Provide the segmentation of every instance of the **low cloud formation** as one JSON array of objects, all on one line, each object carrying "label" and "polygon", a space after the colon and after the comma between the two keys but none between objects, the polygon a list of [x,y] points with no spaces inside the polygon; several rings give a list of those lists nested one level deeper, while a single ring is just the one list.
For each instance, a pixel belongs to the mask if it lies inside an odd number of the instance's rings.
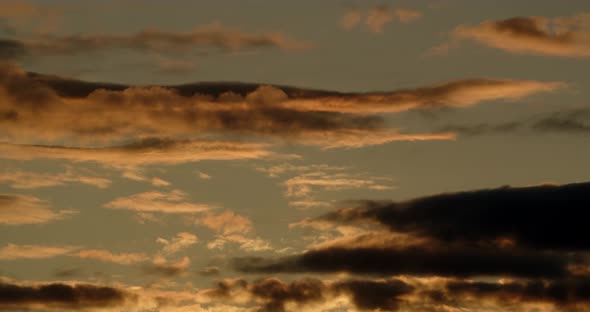
[{"label": "low cloud formation", "polygon": [[419,19],[424,15],[420,11],[412,9],[402,8],[392,9],[386,6],[377,6],[365,11],[358,9],[352,9],[343,14],[340,21],[340,26],[346,30],[350,30],[360,25],[364,22],[364,26],[370,31],[374,33],[382,33],[384,26],[396,20],[402,23],[408,23]]},{"label": "low cloud formation", "polygon": [[51,208],[47,202],[36,197],[27,195],[5,194],[0,194],[0,225],[16,225],[39,224],[60,220],[77,213],[77,211],[71,210],[64,210],[56,211]]},{"label": "low cloud formation", "polygon": [[93,143],[102,142],[118,142],[135,138],[158,136],[185,140],[178,145],[187,146],[186,137],[197,140],[216,135],[237,135],[258,138],[279,138],[285,141],[331,148],[344,147],[359,147],[398,141],[433,140],[449,140],[454,138],[453,133],[405,133],[397,129],[386,128],[383,117],[375,114],[394,113],[415,109],[430,109],[442,107],[467,107],[489,100],[513,100],[538,93],[554,91],[565,86],[564,83],[520,80],[484,79],[461,80],[434,86],[399,91],[364,93],[345,93],[300,89],[289,87],[248,84],[196,84],[164,87],[160,86],[137,87],[106,84],[95,84],[27,73],[14,65],[1,65],[0,70],[0,119],[0,129],[4,130],[4,139],[12,141],[30,141],[33,137],[36,141],[49,142],[64,139]]},{"label": "low cloud formation", "polygon": [[405,202],[360,202],[358,207],[346,208],[322,217],[323,220],[348,221],[372,220],[388,227],[391,231],[409,233],[451,243],[488,244],[494,245],[503,242],[514,244],[518,246],[549,250],[590,250],[590,243],[583,238],[590,235],[590,231],[583,220],[590,218],[590,212],[587,208],[590,204],[590,199],[587,195],[590,191],[590,182],[561,185],[544,185],[525,187],[508,187],[442,194],[418,198]]},{"label": "low cloud formation", "polygon": [[433,246],[428,248],[394,248],[386,246],[367,248],[350,246],[352,247],[331,247],[307,251],[300,255],[276,259],[266,259],[254,257],[243,257],[235,259],[233,265],[238,271],[250,273],[335,273],[346,272],[358,274],[366,274],[378,276],[391,276],[402,275],[463,277],[478,276],[511,276],[528,278],[541,277],[559,277],[568,275],[568,259],[561,256],[537,252],[532,252],[508,249],[488,248],[484,249],[460,247],[437,248]]},{"label": "low cloud formation", "polygon": [[44,310],[57,309],[86,310],[90,308],[99,308],[118,307],[122,306],[127,302],[131,302],[137,299],[135,296],[121,289],[110,287],[79,283],[77,284],[68,284],[60,282],[48,283],[27,284],[11,282],[0,281],[0,308],[10,310],[31,310],[40,309]]},{"label": "low cloud formation", "polygon": [[590,14],[578,14],[574,16],[550,18],[540,16],[520,17],[515,17],[503,20],[485,21],[476,26],[461,25],[453,30],[452,37],[456,40],[471,40],[488,46],[506,51],[511,53],[581,58],[590,57]]},{"label": "low cloud formation", "polygon": [[[347,301],[351,302],[350,308],[355,307],[360,310],[375,311],[397,311],[400,303],[404,301],[403,296],[410,294],[414,291],[414,287],[398,279],[376,280],[359,280],[355,279],[335,281],[325,281],[313,278],[299,279],[288,283],[272,277],[258,280],[250,283],[244,280],[225,280],[218,283],[217,287],[202,291],[203,296],[219,299],[231,300],[237,297],[246,297],[241,301],[256,302],[258,306],[255,311],[264,312],[305,311],[328,311],[337,307],[341,309],[348,306]],[[340,296],[351,298],[339,306],[331,306],[330,303],[337,302]]]},{"label": "low cloud formation", "polygon": [[[315,237],[326,236],[327,240],[314,243],[307,251],[296,255],[279,258],[243,257],[233,259],[233,267],[243,273],[347,273],[380,276],[406,276],[460,278],[478,278],[483,276],[501,278],[560,280],[582,275],[588,265],[587,253],[590,246],[584,238],[589,235],[585,222],[588,218],[590,182],[564,185],[541,185],[525,187],[509,187],[433,195],[401,202],[379,201],[347,202],[345,207],[319,217],[292,224],[292,228],[308,227],[320,232]],[[332,231],[341,232],[341,237],[332,237]],[[344,226],[358,226],[363,228],[344,229]]]}]

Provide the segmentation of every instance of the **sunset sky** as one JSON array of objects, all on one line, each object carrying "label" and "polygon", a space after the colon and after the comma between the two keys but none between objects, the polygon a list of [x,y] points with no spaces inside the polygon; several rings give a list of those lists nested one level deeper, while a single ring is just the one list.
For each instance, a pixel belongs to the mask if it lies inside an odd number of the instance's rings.
[{"label": "sunset sky", "polygon": [[590,7],[588,0],[521,0],[517,1],[429,0],[409,1],[337,0],[217,0],[213,1],[157,0],[0,0],[0,311],[240,312],[347,311],[446,312],[590,312]]}]

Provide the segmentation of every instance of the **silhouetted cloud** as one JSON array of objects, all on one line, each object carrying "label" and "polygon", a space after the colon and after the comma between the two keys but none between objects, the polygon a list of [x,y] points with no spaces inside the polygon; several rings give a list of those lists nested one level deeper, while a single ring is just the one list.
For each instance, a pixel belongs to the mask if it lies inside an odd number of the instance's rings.
[{"label": "silhouetted cloud", "polygon": [[485,21],[476,26],[461,25],[453,30],[452,37],[457,40],[472,40],[488,46],[519,54],[530,54],[569,57],[590,57],[590,14],[578,14],[574,16],[550,18],[539,16],[517,17],[501,20]]},{"label": "silhouetted cloud", "polygon": [[239,257],[234,260],[233,265],[238,271],[252,273],[303,273],[307,272],[322,273],[331,273],[346,272],[382,276],[401,275],[405,274],[423,276],[456,276],[460,277],[475,276],[556,277],[567,275],[568,259],[562,256],[546,253],[508,249],[488,248],[470,248],[466,247],[394,248],[383,246],[384,247],[362,248],[331,247],[320,249],[312,249],[300,255],[276,259],[268,259],[252,257]]},{"label": "silhouetted cloud", "polygon": [[90,308],[101,308],[121,306],[126,302],[136,300],[135,296],[132,295],[123,290],[114,287],[98,286],[90,284],[66,284],[61,282],[37,284],[23,284],[0,281],[0,308],[5,309],[24,309],[26,310],[38,308],[52,308],[65,309],[84,310]]},{"label": "silhouetted cloud", "polygon": [[590,182],[561,185],[542,185],[526,187],[508,187],[442,194],[418,198],[404,202],[376,202],[372,201],[360,202],[358,207],[345,208],[325,216],[319,219],[339,221],[374,220],[388,227],[391,231],[411,233],[420,236],[434,238],[443,242],[476,244],[480,243],[497,244],[503,241],[518,246],[545,249],[578,250],[590,250],[590,243],[583,238],[590,235],[590,230],[585,224],[584,220],[590,217],[590,212],[587,208],[590,204],[590,199],[587,195],[590,191]]},{"label": "silhouetted cloud", "polygon": [[299,311],[322,311],[329,310],[320,307],[338,296],[344,295],[350,298],[353,304],[357,309],[375,311],[397,311],[400,303],[404,301],[401,296],[410,294],[414,291],[414,287],[398,279],[374,280],[364,280],[354,279],[334,281],[325,281],[313,278],[300,279],[289,282],[285,282],[273,277],[270,277],[250,282],[241,279],[237,280],[225,280],[218,283],[217,287],[206,290],[203,294],[212,298],[230,300],[244,294],[250,297],[249,301],[259,302],[259,306],[254,311],[265,312],[272,312],[295,311],[287,308],[287,304]]},{"label": "silhouetted cloud", "polygon": [[520,282],[507,282],[501,283],[470,281],[457,281],[446,283],[446,295],[454,301],[458,301],[463,297],[487,298],[496,300],[500,302],[550,302],[561,306],[585,303],[590,303],[590,278],[586,277],[552,280],[547,281],[539,280]]}]

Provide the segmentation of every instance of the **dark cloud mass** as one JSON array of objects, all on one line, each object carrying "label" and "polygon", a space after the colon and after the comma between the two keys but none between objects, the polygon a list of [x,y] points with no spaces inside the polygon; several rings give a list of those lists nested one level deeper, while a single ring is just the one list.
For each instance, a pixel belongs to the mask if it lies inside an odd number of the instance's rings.
[{"label": "dark cloud mass", "polygon": [[442,194],[418,198],[405,202],[376,202],[372,201],[360,202],[358,207],[346,208],[322,217],[322,219],[338,221],[373,220],[386,226],[393,232],[406,232],[447,242],[459,242],[472,244],[497,242],[503,240],[510,240],[519,246],[551,250],[590,250],[590,242],[585,238],[590,236],[590,231],[585,222],[590,216],[590,182],[563,185],[544,185],[525,187],[508,187]]},{"label": "dark cloud mass", "polygon": [[403,302],[402,296],[414,293],[414,287],[399,279],[372,280],[364,279],[351,279],[332,282],[311,278],[305,278],[287,282],[272,277],[254,281],[250,283],[244,280],[225,280],[218,283],[216,287],[205,291],[208,297],[220,299],[230,299],[238,293],[245,292],[261,305],[254,311],[265,312],[280,312],[287,311],[286,304],[294,304],[299,308],[316,304],[320,305],[334,299],[337,296],[345,295],[351,298],[353,303],[358,309],[370,311],[397,311],[400,303]]},{"label": "dark cloud mass", "polygon": [[479,298],[492,298],[506,302],[510,301],[527,302],[550,302],[559,305],[568,305],[582,303],[586,303],[590,304],[590,277],[562,279],[548,281],[537,280],[526,282],[510,282],[502,283],[480,282],[473,282],[459,281],[451,282],[446,285],[446,292],[448,296],[458,298],[468,296],[473,296]]},{"label": "dark cloud mass", "polygon": [[0,282],[0,308],[5,309],[27,309],[37,307],[46,307],[57,308],[80,309],[119,306],[124,304],[127,300],[135,300],[134,296],[122,290],[111,287],[97,286],[89,284],[74,284],[52,283],[36,285],[23,285],[6,282]]},{"label": "dark cloud mass", "polygon": [[425,249],[415,247],[403,249],[396,249],[389,247],[378,248],[340,247],[332,247],[315,250],[311,250],[297,256],[277,259],[247,258],[236,258],[233,265],[238,271],[252,273],[258,272],[271,273],[302,273],[306,272],[325,273],[347,272],[380,276],[401,275],[406,274],[424,276],[456,276],[460,277],[479,276],[556,277],[567,275],[568,260],[563,257],[546,253],[531,252],[509,249],[482,249],[459,247],[447,247]]}]

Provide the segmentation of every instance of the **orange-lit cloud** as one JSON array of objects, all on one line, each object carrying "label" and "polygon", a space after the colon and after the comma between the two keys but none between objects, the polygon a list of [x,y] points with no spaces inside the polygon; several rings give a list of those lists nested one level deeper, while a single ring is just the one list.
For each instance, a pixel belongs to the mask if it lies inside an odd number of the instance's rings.
[{"label": "orange-lit cloud", "polygon": [[402,23],[408,23],[420,19],[424,14],[416,9],[402,8],[393,9],[386,6],[376,6],[367,10],[353,9],[349,10],[343,14],[340,20],[340,26],[346,30],[350,30],[360,25],[364,19],[364,24],[368,30],[374,33],[382,33],[385,26],[390,23],[396,20]]},{"label": "orange-lit cloud", "polygon": [[11,188],[20,189],[28,189],[59,186],[72,183],[79,183],[94,186],[100,188],[108,188],[112,182],[108,179],[95,176],[86,175],[76,172],[70,168],[63,173],[55,173],[57,174],[43,173],[27,172],[20,170],[8,170],[5,172],[0,173],[0,184],[8,184]]},{"label": "orange-lit cloud", "polygon": [[132,264],[140,262],[146,261],[150,258],[143,253],[114,253],[108,250],[98,249],[85,249],[71,255],[84,259],[90,259],[126,265]]},{"label": "orange-lit cloud", "polygon": [[53,210],[47,202],[33,196],[12,194],[0,194],[0,225],[13,225],[40,224],[60,220],[77,213],[77,211],[71,210],[63,210],[57,211]]},{"label": "orange-lit cloud", "polygon": [[0,248],[0,260],[32,259],[45,259],[68,254],[78,248],[71,246],[57,246],[35,245],[24,245],[8,244],[5,246]]},{"label": "orange-lit cloud", "polygon": [[518,17],[500,20],[485,21],[475,26],[461,25],[453,30],[452,37],[456,40],[471,40],[485,45],[512,53],[566,57],[590,57],[590,14],[578,14],[573,16],[550,18],[540,16]]}]

